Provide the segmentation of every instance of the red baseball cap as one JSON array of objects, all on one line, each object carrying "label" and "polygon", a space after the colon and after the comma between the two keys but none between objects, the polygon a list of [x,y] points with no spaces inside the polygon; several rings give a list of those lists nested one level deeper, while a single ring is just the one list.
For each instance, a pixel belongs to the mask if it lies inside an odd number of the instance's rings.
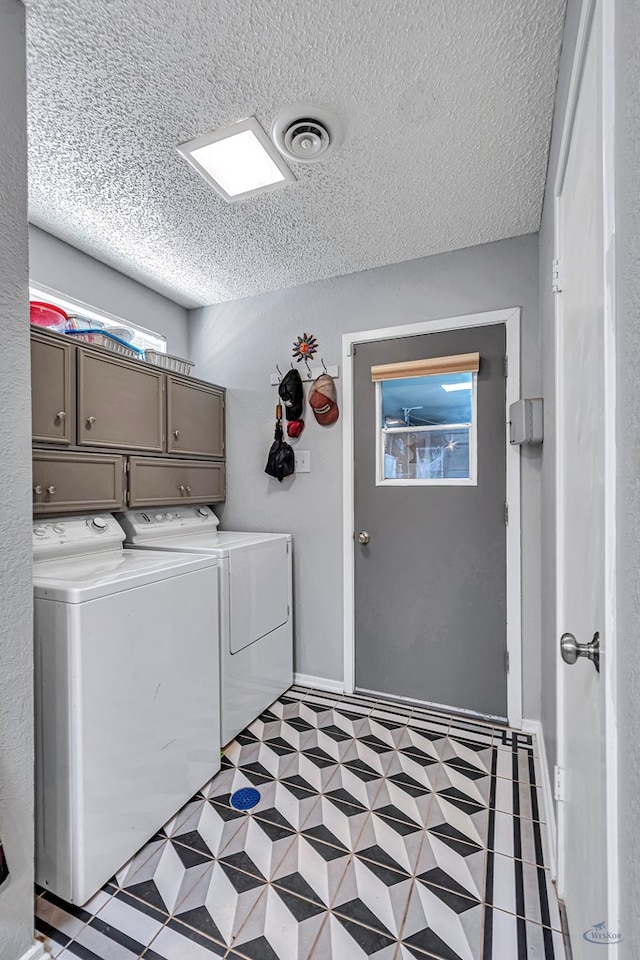
[{"label": "red baseball cap", "polygon": [[338,421],[339,413],[335,383],[332,377],[327,374],[321,374],[313,383],[309,395],[309,402],[318,423],[322,425],[330,425]]}]

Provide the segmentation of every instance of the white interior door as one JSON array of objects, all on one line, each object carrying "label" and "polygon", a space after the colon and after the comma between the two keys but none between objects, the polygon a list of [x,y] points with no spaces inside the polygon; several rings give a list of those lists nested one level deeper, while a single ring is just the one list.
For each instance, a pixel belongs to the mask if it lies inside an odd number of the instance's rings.
[{"label": "white interior door", "polygon": [[[575,72],[573,123],[566,133],[564,159],[556,193],[557,252],[560,290],[557,297],[557,406],[558,670],[558,756],[561,778],[558,806],[558,889],[566,904],[574,960],[592,957],[594,943],[602,944],[598,953],[607,955],[607,943],[618,935],[608,873],[612,854],[609,844],[608,822],[614,815],[607,802],[608,751],[607,696],[610,646],[613,642],[607,603],[608,560],[606,518],[608,433],[614,426],[607,418],[607,357],[605,301],[603,138],[602,3],[596,0],[590,22],[584,20],[580,71]],[[560,636],[571,633],[580,646],[574,663],[569,648],[561,657]],[[601,648],[599,668],[585,653],[597,634]],[[567,636],[564,646],[570,648],[573,641]]]}]

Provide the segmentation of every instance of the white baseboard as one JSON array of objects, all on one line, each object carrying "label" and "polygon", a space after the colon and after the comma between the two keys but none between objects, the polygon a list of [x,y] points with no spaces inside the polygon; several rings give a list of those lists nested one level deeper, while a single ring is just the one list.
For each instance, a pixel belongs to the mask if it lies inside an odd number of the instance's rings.
[{"label": "white baseboard", "polygon": [[546,747],[542,725],[540,721],[522,719],[522,731],[535,736],[538,746],[538,758],[539,762],[537,772],[540,779],[540,785],[542,794],[543,814],[547,828],[544,832],[546,839],[545,861],[551,872],[552,879],[556,880],[557,874],[556,854],[557,846],[557,833],[553,792],[546,752]]},{"label": "white baseboard", "polygon": [[343,681],[330,679],[295,673],[294,676],[294,683],[301,686],[309,687],[337,694],[341,694],[345,691]]},{"label": "white baseboard", "polygon": [[45,947],[41,942],[37,941],[18,959],[21,960],[51,960],[51,954],[47,951]]}]

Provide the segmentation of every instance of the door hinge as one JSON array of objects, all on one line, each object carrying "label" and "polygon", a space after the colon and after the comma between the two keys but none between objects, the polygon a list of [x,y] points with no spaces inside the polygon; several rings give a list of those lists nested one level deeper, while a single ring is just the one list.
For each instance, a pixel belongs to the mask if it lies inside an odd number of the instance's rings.
[{"label": "door hinge", "polygon": [[560,262],[558,258],[554,258],[552,264],[552,292],[557,293],[561,292],[560,277]]},{"label": "door hinge", "polygon": [[506,672],[509,673],[510,669],[510,655],[508,649],[505,654],[505,656]]},{"label": "door hinge", "polygon": [[508,378],[509,362],[508,356],[505,355],[504,362],[504,378],[506,379]]},{"label": "door hinge", "polygon": [[508,525],[509,521],[509,506],[507,502],[505,502],[504,505],[504,521],[505,525]]},{"label": "door hinge", "polygon": [[560,802],[564,800],[564,770],[557,765],[554,765],[553,770],[553,789],[554,799]]}]

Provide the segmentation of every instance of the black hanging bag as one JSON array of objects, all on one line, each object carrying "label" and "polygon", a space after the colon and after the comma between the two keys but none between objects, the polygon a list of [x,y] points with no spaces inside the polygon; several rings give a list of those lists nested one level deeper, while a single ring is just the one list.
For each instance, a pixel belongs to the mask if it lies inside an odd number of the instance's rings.
[{"label": "black hanging bag", "polygon": [[274,440],[269,451],[265,472],[270,476],[276,479],[281,483],[284,478],[293,474],[295,470],[294,459],[294,452],[291,446],[284,441],[281,421],[279,418],[276,422]]}]

